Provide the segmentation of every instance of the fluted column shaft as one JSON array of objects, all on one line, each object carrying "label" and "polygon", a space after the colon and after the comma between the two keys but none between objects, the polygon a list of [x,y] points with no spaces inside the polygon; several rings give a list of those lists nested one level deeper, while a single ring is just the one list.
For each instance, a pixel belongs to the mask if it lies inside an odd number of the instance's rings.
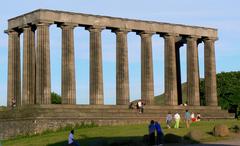
[{"label": "fluted column shaft", "polygon": [[12,30],[11,29],[8,33],[8,55],[8,89],[7,96],[7,105],[9,108],[12,104],[12,99],[15,98],[16,100],[16,106],[21,106],[21,74],[20,54],[20,33],[16,31]]},{"label": "fluted column shaft", "polygon": [[172,34],[168,34],[164,35],[164,40],[165,44],[164,45],[164,56],[165,60],[164,64],[165,72],[165,104],[168,105],[176,105],[178,104],[177,95],[177,80],[176,65],[175,40],[175,38],[176,36]]},{"label": "fluted column shaft", "polygon": [[216,39],[206,38],[208,39],[204,39],[204,56],[205,74],[205,91],[206,105],[211,106],[217,106],[218,104],[217,98],[217,94],[216,75],[216,71],[215,54],[215,50],[214,43]]},{"label": "fluted column shaft", "polygon": [[104,101],[103,96],[104,95],[103,88],[103,81],[102,62],[102,55],[101,36],[101,32],[102,28],[92,27],[91,26],[88,30],[90,31],[90,104],[94,105],[95,104],[103,104]]},{"label": "fluted column shaft", "polygon": [[151,36],[152,38],[152,33],[142,32],[141,34],[140,32],[141,40],[141,96],[142,100],[146,102],[146,104],[153,104],[154,102],[154,91],[153,72],[153,67],[152,48],[152,41]]},{"label": "fluted column shaft", "polygon": [[63,25],[61,26],[62,30],[62,90],[62,103],[65,104],[76,104],[76,89],[75,72],[75,68],[74,49],[74,26],[68,25]]},{"label": "fluted column shaft", "polygon": [[191,37],[187,38],[187,97],[188,105],[195,106],[199,106],[200,104],[199,87],[199,76],[198,55],[197,38],[195,37]]},{"label": "fluted column shaft", "polygon": [[129,78],[128,61],[128,52],[127,37],[127,33],[129,33],[125,30],[117,30],[115,31],[116,35],[116,104],[119,105],[125,105],[129,104]]},{"label": "fluted column shaft", "polygon": [[35,104],[35,88],[36,90],[35,81],[35,71],[36,67],[35,54],[36,54],[35,49],[35,31],[31,26],[27,26],[23,28],[24,36],[24,41],[23,60],[23,79],[22,100],[22,104]]},{"label": "fluted column shaft", "polygon": [[36,66],[36,103],[39,104],[50,104],[51,102],[51,79],[50,74],[51,76],[50,69],[50,60],[49,33],[49,24],[48,24],[40,23],[42,24],[37,24],[37,47]]}]

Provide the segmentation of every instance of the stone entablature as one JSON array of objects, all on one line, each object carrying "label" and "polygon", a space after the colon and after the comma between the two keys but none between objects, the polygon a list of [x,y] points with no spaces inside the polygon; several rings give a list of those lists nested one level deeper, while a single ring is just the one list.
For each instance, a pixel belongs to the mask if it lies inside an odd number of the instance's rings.
[{"label": "stone entablature", "polygon": [[217,29],[204,27],[192,26],[177,24],[166,23],[151,21],[146,21],[130,19],[113,17],[106,16],[92,15],[80,13],[67,12],[61,11],[43,9],[39,9],[32,12],[13,18],[8,20],[8,30],[15,28],[22,28],[29,24],[36,24],[45,22],[50,24],[57,23],[69,23],[76,24],[80,26],[100,26],[104,27],[108,29],[112,29],[116,28],[125,29],[133,31],[149,31],[157,33],[173,33],[181,35],[194,35],[204,37],[211,37],[215,38],[218,36]]},{"label": "stone entablature", "polygon": [[[116,95],[117,105],[127,105],[129,102],[129,83],[128,54],[127,33],[131,31],[136,32],[141,38],[141,97],[146,103],[150,105],[154,103],[154,84],[153,69],[152,46],[152,35],[156,34],[164,38],[164,44],[165,100],[165,105],[174,106],[182,103],[181,96],[180,60],[179,49],[183,44],[187,44],[187,87],[188,85],[187,99],[190,106],[200,106],[199,86],[198,44],[204,42],[204,53],[205,75],[206,105],[213,106],[217,106],[216,77],[215,49],[214,45],[217,38],[217,29],[193,26],[136,20],[84,14],[40,9],[8,20],[8,28],[7,32],[9,36],[8,63],[8,106],[10,106],[12,97],[15,97],[17,106],[32,104],[51,104],[51,87],[50,48],[49,25],[56,24],[62,29],[62,98],[63,104],[76,104],[76,88],[75,73],[74,50],[74,27],[85,27],[90,34],[90,104],[95,105],[100,104],[104,104],[104,95],[103,88],[104,84],[102,66],[102,48],[101,33],[103,29],[111,29],[116,35]],[[20,34],[24,33],[23,68],[23,87],[21,92]]]}]

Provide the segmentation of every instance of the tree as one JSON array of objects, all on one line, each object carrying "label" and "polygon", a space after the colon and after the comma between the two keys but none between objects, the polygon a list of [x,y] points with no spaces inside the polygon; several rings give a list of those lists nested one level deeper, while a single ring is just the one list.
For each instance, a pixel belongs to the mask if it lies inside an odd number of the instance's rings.
[{"label": "tree", "polygon": [[54,104],[61,104],[62,103],[61,98],[61,96],[54,92],[52,92],[51,95],[51,103]]},{"label": "tree", "polygon": [[[220,106],[224,109],[228,110],[232,112],[236,113],[237,116],[240,116],[240,77],[240,73],[239,71],[237,72],[224,72],[217,74],[217,87],[218,105]],[[206,104],[205,100],[204,79],[200,81],[200,97],[201,105],[205,105]]]}]

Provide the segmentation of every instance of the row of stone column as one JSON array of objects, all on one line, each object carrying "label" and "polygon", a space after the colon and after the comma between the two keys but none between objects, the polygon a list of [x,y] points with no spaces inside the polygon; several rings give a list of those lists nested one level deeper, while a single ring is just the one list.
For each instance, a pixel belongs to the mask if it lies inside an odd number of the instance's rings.
[{"label": "row of stone column", "polygon": [[[10,106],[12,97],[16,97],[17,105],[34,104],[51,104],[50,54],[49,39],[49,24],[45,23],[41,23],[34,26],[27,26],[23,28],[24,39],[23,64],[23,80],[22,97],[21,95],[20,50],[20,32],[15,30],[8,31],[9,37],[8,76],[8,105]],[[74,29],[75,25],[61,24],[62,34],[62,101],[63,104],[76,104],[76,88],[75,73],[74,50]],[[85,28],[90,31],[90,104],[103,104],[103,96],[104,98],[103,85],[102,56],[101,33],[103,27],[93,26]],[[117,105],[125,105],[129,103],[129,81],[128,58],[128,53],[127,34],[129,30],[119,29],[114,29],[113,31],[116,35],[116,101]],[[164,55],[165,61],[164,65],[165,75],[165,105],[178,105],[177,76],[176,44],[178,35],[174,34],[164,34]],[[141,98],[148,104],[153,104],[154,100],[153,60],[152,55],[152,36],[154,32],[141,31],[137,33],[141,36]],[[189,105],[200,105],[199,94],[199,76],[198,53],[198,38],[195,36],[189,36],[187,40],[187,96]],[[204,39],[205,63],[205,85],[207,105],[217,105],[216,86],[216,68],[215,64],[214,39],[210,38]],[[35,32],[37,33],[36,44],[35,43]]]}]

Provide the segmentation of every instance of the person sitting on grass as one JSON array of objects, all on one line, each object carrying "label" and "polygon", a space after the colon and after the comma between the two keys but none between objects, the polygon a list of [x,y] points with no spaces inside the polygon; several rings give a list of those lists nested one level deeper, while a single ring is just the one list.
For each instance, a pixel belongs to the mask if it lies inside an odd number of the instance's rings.
[{"label": "person sitting on grass", "polygon": [[68,138],[68,145],[73,146],[80,146],[80,144],[76,141],[74,139],[74,130],[71,130],[71,131]]},{"label": "person sitting on grass", "polygon": [[196,121],[200,121],[201,119],[201,117],[200,113],[197,113]]},{"label": "person sitting on grass", "polygon": [[195,114],[192,112],[191,115],[191,120],[192,122],[196,122]]}]

